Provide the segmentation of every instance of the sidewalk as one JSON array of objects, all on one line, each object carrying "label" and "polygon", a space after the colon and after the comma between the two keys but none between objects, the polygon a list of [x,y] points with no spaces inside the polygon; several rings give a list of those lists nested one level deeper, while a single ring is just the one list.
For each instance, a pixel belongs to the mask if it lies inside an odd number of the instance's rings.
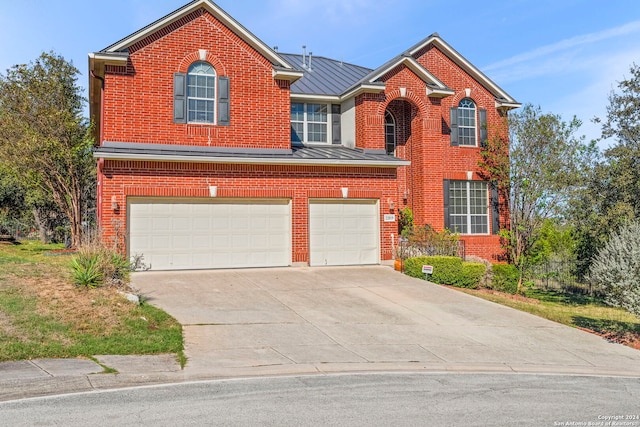
[{"label": "sidewalk", "polygon": [[[104,373],[103,367],[89,359],[43,359],[0,363],[0,401],[4,401],[43,396],[181,382],[255,377],[260,376],[327,375],[349,372],[386,372],[479,373],[572,375],[585,376],[640,377],[640,363],[616,368],[603,366],[539,365],[531,364],[513,365],[498,363],[394,362],[298,364],[265,365],[226,367],[212,366],[208,369],[187,366],[181,369],[174,355],[146,356],[96,356],[100,363],[118,371],[117,373]],[[258,365],[261,360],[254,360]]]},{"label": "sidewalk", "polygon": [[182,324],[187,364],[182,370],[174,355],[134,356],[95,355],[95,360],[79,359],[45,359],[0,363],[0,401],[29,397],[166,383],[264,376],[311,375],[363,372],[477,372],[640,377],[640,351],[607,341],[598,336],[400,274],[387,267],[373,266],[350,268],[300,268],[144,273],[134,275],[135,285],[148,297],[150,302],[171,314]]}]

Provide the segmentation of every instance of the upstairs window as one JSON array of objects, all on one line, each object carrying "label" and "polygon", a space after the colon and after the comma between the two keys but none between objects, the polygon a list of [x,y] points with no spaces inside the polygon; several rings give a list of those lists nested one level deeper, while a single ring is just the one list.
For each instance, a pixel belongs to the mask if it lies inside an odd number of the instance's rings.
[{"label": "upstairs window", "polygon": [[230,88],[229,77],[223,76],[217,76],[215,70],[211,64],[203,61],[199,61],[190,65],[186,73],[174,73],[174,85],[173,92],[174,102],[173,119],[174,123],[216,124],[220,126],[230,126]]},{"label": "upstairs window", "polygon": [[216,76],[214,68],[208,62],[196,62],[189,67],[187,77],[187,121],[190,123],[214,123],[215,111],[215,86]]},{"label": "upstairs window", "polygon": [[395,155],[396,141],[396,125],[395,120],[392,114],[388,110],[385,113],[385,149],[387,154],[391,155]]},{"label": "upstairs window", "polygon": [[482,109],[477,109],[474,101],[468,98],[464,98],[459,103],[457,108],[451,108],[450,114],[451,124],[451,145],[458,146],[465,146],[474,147],[478,146],[478,137],[483,147],[487,139],[486,110]]},{"label": "upstairs window", "polygon": [[329,120],[329,104],[300,103],[291,103],[291,142],[325,143],[329,142],[328,126]]},{"label": "upstairs window", "polygon": [[458,110],[458,127],[459,137],[458,141],[459,145],[472,146],[476,146],[476,107],[474,102],[469,99],[464,99],[459,103]]}]

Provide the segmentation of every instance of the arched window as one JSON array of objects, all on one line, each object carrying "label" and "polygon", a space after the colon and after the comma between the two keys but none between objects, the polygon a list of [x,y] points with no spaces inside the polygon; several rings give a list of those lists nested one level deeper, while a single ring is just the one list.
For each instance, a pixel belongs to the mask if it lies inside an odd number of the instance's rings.
[{"label": "arched window", "polygon": [[189,67],[187,77],[187,121],[193,123],[214,123],[215,113],[215,106],[216,74],[212,65],[206,62],[200,61],[194,63]]},{"label": "arched window", "polygon": [[396,126],[395,119],[389,111],[385,111],[385,149],[387,154],[392,155],[395,153],[396,143]]},{"label": "arched window", "polygon": [[477,131],[476,120],[476,105],[471,99],[465,98],[460,101],[458,108],[458,125],[459,133],[458,138],[459,145],[470,146],[476,146]]},{"label": "arched window", "polygon": [[476,104],[468,98],[464,98],[458,105],[458,113],[459,141],[460,145],[467,145],[476,146]]}]

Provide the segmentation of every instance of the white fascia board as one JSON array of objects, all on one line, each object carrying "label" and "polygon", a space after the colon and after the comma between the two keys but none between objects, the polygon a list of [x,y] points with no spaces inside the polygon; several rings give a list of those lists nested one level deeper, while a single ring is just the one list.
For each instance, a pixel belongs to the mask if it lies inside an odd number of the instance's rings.
[{"label": "white fascia board", "polygon": [[228,27],[236,34],[263,55],[274,63],[288,69],[293,69],[290,65],[273,50],[249,31],[243,26],[224,11],[212,2],[208,0],[199,0],[188,5],[157,21],[142,31],[134,34],[109,47],[108,51],[115,52],[123,49],[129,46],[172,23],[180,19],[184,16],[202,7]]},{"label": "white fascia board", "polygon": [[304,76],[304,72],[292,70],[291,69],[285,70],[279,70],[273,69],[273,79],[285,80],[289,81],[293,83]]},{"label": "white fascia board", "polygon": [[387,73],[401,65],[404,65],[425,82],[428,83],[434,84],[440,88],[444,89],[448,89],[445,85],[425,68],[421,65],[412,57],[405,56],[399,59],[399,60],[380,70],[379,73],[370,78],[369,81],[373,82],[379,79]]},{"label": "white fascia board", "polygon": [[428,83],[435,84],[439,88],[444,90],[448,89],[445,84],[438,79],[425,68],[421,65],[412,57],[407,57],[401,62],[405,65],[410,69],[424,81]]},{"label": "white fascia board", "polygon": [[298,100],[303,101],[314,101],[330,103],[333,102],[338,102],[342,99],[338,96],[326,95],[304,94],[291,93],[291,101],[294,102]]},{"label": "white fascia board", "polygon": [[128,60],[128,54],[124,55],[118,54],[119,55],[99,53],[88,53],[89,58],[100,61],[107,65],[126,65]]},{"label": "white fascia board", "polygon": [[514,99],[505,92],[483,73],[443,40],[438,37],[430,37],[422,43],[413,48],[409,53],[413,55],[429,44],[432,43],[448,57],[454,62],[487,88],[491,90],[494,94],[506,99],[510,102],[517,103]]},{"label": "white fascia board", "polygon": [[382,85],[376,84],[375,85],[369,84],[363,84],[358,86],[350,91],[340,96],[340,101],[344,101],[348,99],[359,95],[363,93],[381,93],[386,89],[386,85]]},{"label": "white fascia board", "polygon": [[329,166],[366,166],[373,167],[394,168],[410,165],[410,161],[402,160],[393,163],[370,160],[312,159],[301,159],[297,158],[285,159],[272,159],[256,158],[234,157],[214,157],[192,156],[147,154],[115,153],[94,153],[94,158],[109,160],[157,161],[199,163],[236,164],[290,165]]},{"label": "white fascia board", "polygon": [[496,100],[495,105],[497,109],[504,109],[508,111],[509,110],[513,109],[520,108],[522,104],[514,102],[505,102],[497,101]]},{"label": "white fascia board", "polygon": [[444,98],[450,96],[455,95],[455,91],[454,91],[450,89],[442,89],[427,87],[426,93],[428,97],[440,98]]}]

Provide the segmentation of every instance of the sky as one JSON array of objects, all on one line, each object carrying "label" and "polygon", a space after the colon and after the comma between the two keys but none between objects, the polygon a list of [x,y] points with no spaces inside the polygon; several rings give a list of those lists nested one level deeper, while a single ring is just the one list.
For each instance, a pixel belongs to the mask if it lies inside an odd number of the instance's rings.
[{"label": "sky", "polygon": [[[277,46],[282,53],[301,53],[303,44],[316,56],[323,56],[371,68],[376,68],[436,31],[450,45],[520,103],[540,106],[543,112],[558,114],[567,122],[575,116],[584,122],[578,133],[590,140],[600,137],[600,127],[591,119],[605,116],[610,92],[616,89],[618,82],[629,76],[629,68],[634,63],[640,64],[640,0],[501,0],[469,1],[427,0],[217,0],[216,4],[269,46]],[[0,73],[4,74],[12,65],[30,63],[44,51],[53,51],[71,61],[82,73],[80,84],[86,88],[88,53],[99,51],[184,5],[189,0],[112,0],[97,2],[82,0],[0,0]],[[602,141],[599,146],[605,148],[613,141]]]}]

